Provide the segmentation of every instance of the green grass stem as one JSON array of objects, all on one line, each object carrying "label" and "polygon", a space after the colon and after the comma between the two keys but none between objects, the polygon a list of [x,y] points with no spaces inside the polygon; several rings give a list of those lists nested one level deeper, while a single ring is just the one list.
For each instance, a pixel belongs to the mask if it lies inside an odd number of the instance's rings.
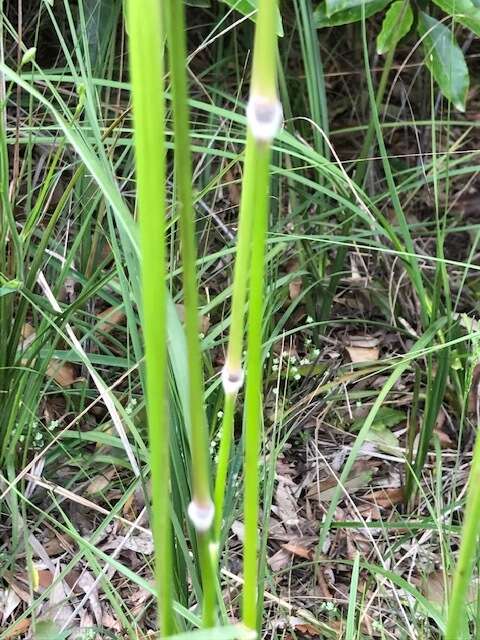
[{"label": "green grass stem", "polygon": [[262,336],[264,301],[265,255],[266,234],[268,227],[269,199],[269,169],[271,154],[271,143],[281,124],[282,112],[277,96],[276,51],[276,23],[277,1],[262,0],[259,4],[255,37],[251,88],[247,112],[248,133],[244,181],[245,189],[253,189],[255,206],[255,219],[252,231],[252,246],[250,280],[250,295],[248,315],[247,359],[247,374],[244,421],[244,521],[245,529],[244,556],[243,622],[248,629],[256,629],[258,600],[261,596],[258,592],[258,549],[259,545],[258,530],[260,487],[259,463],[263,423],[263,377]]},{"label": "green grass stem", "polygon": [[264,300],[264,280],[265,244],[268,216],[268,193],[270,149],[267,145],[261,144],[257,146],[257,153],[253,179],[258,194],[255,230],[252,240],[252,255],[249,311],[248,315],[247,370],[244,427],[244,523],[245,527],[244,558],[243,621],[248,628],[255,629],[257,620],[258,574],[258,546],[259,542],[258,529],[260,490],[260,474],[259,470],[260,452],[263,423],[263,396],[262,392],[263,380],[262,331]]},{"label": "green grass stem", "polygon": [[457,640],[459,636],[459,631],[464,623],[465,617],[465,608],[469,589],[471,585],[472,568],[477,554],[478,542],[478,536],[480,528],[480,438],[477,433],[470,473],[466,502],[465,520],[462,531],[458,561],[455,571],[449,605],[445,636],[445,640]]},{"label": "green grass stem", "polygon": [[191,427],[192,501],[189,507],[189,515],[197,533],[203,592],[203,623],[205,627],[213,627],[215,620],[215,585],[213,565],[210,549],[210,529],[215,515],[210,493],[210,480],[208,436],[203,400],[204,385],[200,344],[198,332],[199,302],[196,263],[195,213],[193,204],[192,171],[189,130],[189,115],[187,81],[186,31],[183,1],[169,0],[165,5],[169,59],[172,88],[172,101],[174,121],[174,149],[176,196],[176,205],[180,221],[180,231],[184,278],[183,285],[185,312],[185,328],[189,367],[188,376],[189,418]]},{"label": "green grass stem", "polygon": [[159,622],[163,637],[171,635],[174,630],[172,599],[172,559],[170,513],[169,430],[166,394],[166,333],[165,242],[165,165],[163,32],[161,8],[157,0],[147,0],[141,4],[133,0],[128,2],[128,20],[130,40],[130,66],[135,133],[137,190],[141,238],[143,293],[143,317],[146,363],[146,381],[152,487],[152,528],[154,537],[156,558],[156,577],[159,599]]}]

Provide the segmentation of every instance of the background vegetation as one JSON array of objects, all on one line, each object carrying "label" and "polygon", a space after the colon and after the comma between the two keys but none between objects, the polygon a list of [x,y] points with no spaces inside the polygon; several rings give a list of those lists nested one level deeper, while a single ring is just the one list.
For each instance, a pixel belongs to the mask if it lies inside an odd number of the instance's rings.
[{"label": "background vegetation", "polygon": [[[480,451],[475,439],[479,418],[479,225],[478,138],[480,9],[476,0],[421,2],[281,1],[272,34],[258,39],[265,64],[256,88],[277,87],[285,121],[269,150],[247,135],[245,110],[252,83],[252,61],[257,15],[254,1],[191,0],[182,26],[182,3],[165,1],[163,18],[150,0],[126,20],[127,6],[115,0],[2,0],[1,7],[0,104],[0,639],[155,638],[158,616],[154,545],[174,604],[163,609],[162,631],[194,638],[249,638],[254,627],[266,638],[476,638],[478,633],[477,480]],[[203,535],[187,515],[193,498],[205,505],[210,492],[218,508],[212,534]],[[221,374],[240,359],[246,361],[246,385],[226,399]],[[151,495],[158,521],[152,537]],[[142,208],[160,215],[142,218]]]}]

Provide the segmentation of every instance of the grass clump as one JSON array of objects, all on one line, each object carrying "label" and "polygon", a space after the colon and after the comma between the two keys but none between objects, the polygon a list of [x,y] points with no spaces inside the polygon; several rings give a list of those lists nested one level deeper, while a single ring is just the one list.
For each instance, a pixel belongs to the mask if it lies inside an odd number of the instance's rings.
[{"label": "grass clump", "polygon": [[460,15],[442,2],[419,10],[409,3],[308,2],[211,3],[77,1],[30,3],[1,4],[0,98],[0,640],[15,638],[254,638],[475,638],[478,633],[478,500],[476,495],[478,403],[478,165],[476,9],[465,2]]}]

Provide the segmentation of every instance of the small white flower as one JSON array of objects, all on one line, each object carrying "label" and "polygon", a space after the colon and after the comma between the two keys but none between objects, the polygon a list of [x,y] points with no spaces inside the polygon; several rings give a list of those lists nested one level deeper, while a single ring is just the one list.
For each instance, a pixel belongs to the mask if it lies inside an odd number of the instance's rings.
[{"label": "small white flower", "polygon": [[313,317],[309,315],[306,319],[306,323],[309,324],[313,323],[314,321]]},{"label": "small white flower", "polygon": [[297,372],[294,376],[294,379],[298,381],[299,380],[301,379],[301,375],[298,373]]}]

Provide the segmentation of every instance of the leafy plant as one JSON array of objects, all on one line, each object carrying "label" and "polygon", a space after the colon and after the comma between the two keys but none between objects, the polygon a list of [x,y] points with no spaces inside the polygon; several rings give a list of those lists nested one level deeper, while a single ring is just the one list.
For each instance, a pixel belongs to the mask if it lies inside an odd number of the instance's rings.
[{"label": "leafy plant", "polygon": [[[444,23],[446,19],[438,20],[409,0],[371,0],[364,3],[360,0],[326,0],[317,7],[314,13],[316,28],[322,28],[336,26],[359,21],[370,17],[388,7],[376,43],[377,53],[383,55],[395,47],[401,39],[414,30],[419,37],[424,54],[425,63],[443,94],[459,110],[464,112],[469,85],[469,74],[463,52],[455,40],[453,33]],[[434,0],[435,4],[452,19],[453,25],[459,23],[471,29],[475,34],[480,35],[480,10],[472,0],[463,0],[456,2],[449,0]]]}]

